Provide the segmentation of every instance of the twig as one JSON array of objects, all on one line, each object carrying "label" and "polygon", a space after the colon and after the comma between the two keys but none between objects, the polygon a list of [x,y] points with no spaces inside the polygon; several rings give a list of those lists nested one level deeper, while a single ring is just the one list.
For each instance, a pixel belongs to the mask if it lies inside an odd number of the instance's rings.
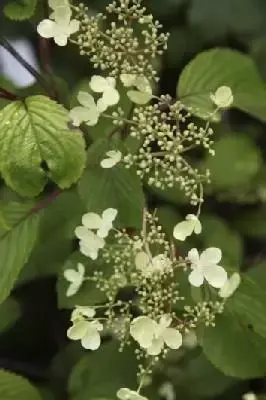
[{"label": "twig", "polygon": [[0,98],[6,99],[11,101],[15,101],[20,99],[20,97],[3,88],[0,88]]}]

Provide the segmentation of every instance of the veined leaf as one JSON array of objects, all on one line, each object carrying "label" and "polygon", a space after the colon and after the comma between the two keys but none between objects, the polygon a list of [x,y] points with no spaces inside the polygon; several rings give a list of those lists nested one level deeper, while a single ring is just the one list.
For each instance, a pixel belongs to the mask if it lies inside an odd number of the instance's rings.
[{"label": "veined leaf", "polygon": [[18,301],[11,297],[10,297],[4,301],[0,306],[0,333],[2,333],[5,331],[15,323],[20,316],[21,314],[21,309],[20,305]]},{"label": "veined leaf", "polygon": [[85,149],[85,143],[80,131],[68,129],[67,124],[69,120],[67,111],[60,105],[44,96],[32,96],[23,101],[18,101],[8,105],[0,113],[0,171],[7,185],[23,196],[36,196],[41,192],[49,177],[60,187],[64,189],[69,187],[79,179],[84,169],[86,156]]},{"label": "veined leaf", "polygon": [[27,19],[28,19],[33,16],[36,7],[37,1],[38,0],[8,0],[8,1],[4,8],[4,13],[8,18],[12,20],[21,21]]},{"label": "veined leaf", "polygon": [[23,377],[7,371],[5,370],[0,370],[0,398],[3,400],[41,400],[41,396],[37,390],[27,379]]}]

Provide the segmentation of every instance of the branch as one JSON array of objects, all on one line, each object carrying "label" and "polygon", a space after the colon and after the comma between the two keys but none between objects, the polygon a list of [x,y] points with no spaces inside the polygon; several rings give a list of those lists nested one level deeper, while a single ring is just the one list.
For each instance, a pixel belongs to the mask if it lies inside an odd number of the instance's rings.
[{"label": "branch", "polygon": [[0,88],[0,98],[6,99],[11,101],[15,101],[20,99],[20,97],[10,92],[3,88]]}]

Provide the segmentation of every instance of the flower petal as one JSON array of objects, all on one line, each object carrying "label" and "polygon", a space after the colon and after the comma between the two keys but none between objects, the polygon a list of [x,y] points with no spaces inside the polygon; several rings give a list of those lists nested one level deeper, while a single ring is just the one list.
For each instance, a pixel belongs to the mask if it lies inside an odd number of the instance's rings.
[{"label": "flower petal", "polygon": [[110,106],[116,105],[119,101],[120,97],[119,93],[116,89],[112,88],[105,90],[103,94],[102,99],[103,104]]},{"label": "flower petal", "polygon": [[37,31],[39,34],[41,36],[45,38],[50,38],[54,37],[55,30],[55,26],[56,26],[55,22],[48,19],[44,19],[39,23],[37,27]]},{"label": "flower petal", "polygon": [[151,346],[155,331],[157,327],[157,323],[150,318],[145,316],[141,316],[136,318],[131,322],[130,329],[130,333],[133,338],[139,343],[141,347],[146,348],[150,347]]},{"label": "flower petal", "polygon": [[153,339],[151,345],[147,348],[147,352],[150,356],[151,355],[155,356],[160,354],[164,346],[164,342],[163,337],[158,337],[160,338]]},{"label": "flower petal", "polygon": [[187,256],[189,260],[191,263],[196,265],[198,264],[200,259],[199,256],[198,250],[195,248],[191,249],[188,253],[188,256]]},{"label": "flower petal", "polygon": [[201,271],[197,268],[195,268],[189,275],[188,279],[191,285],[196,287],[200,287],[203,283],[204,281],[204,277]]},{"label": "flower petal", "polygon": [[89,111],[88,108],[77,106],[70,110],[70,111],[69,115],[72,121],[74,126],[78,126],[83,122],[87,121],[88,119],[88,115]]},{"label": "flower petal", "polygon": [[71,282],[71,283],[76,281],[79,280],[80,275],[79,272],[74,269],[66,269],[63,274],[65,279],[70,282]]},{"label": "flower petal", "polygon": [[226,282],[227,280],[227,273],[223,267],[216,265],[211,265],[203,267],[203,274],[208,283],[215,288],[222,288]]},{"label": "flower petal", "polygon": [[83,348],[92,350],[96,350],[100,347],[101,339],[99,332],[95,329],[93,328],[89,328],[85,336],[81,339],[81,343]]},{"label": "flower petal", "polygon": [[173,328],[166,328],[163,334],[163,338],[167,346],[172,349],[177,349],[181,347],[182,345],[182,337],[181,333],[177,330]]},{"label": "flower petal", "polygon": [[90,108],[94,108],[96,107],[94,99],[92,95],[87,92],[83,91],[79,91],[77,97],[78,100],[81,105],[90,109]]},{"label": "flower petal", "polygon": [[68,30],[68,34],[70,35],[75,33],[79,30],[80,22],[78,20],[74,19],[72,19],[69,24]]},{"label": "flower petal", "polygon": [[55,34],[54,39],[55,43],[59,46],[65,46],[67,45],[68,35],[63,33],[60,34],[56,35]]},{"label": "flower petal", "polygon": [[239,286],[241,282],[241,279],[240,274],[236,273],[234,273],[225,283],[223,287],[221,288],[219,292],[219,296],[223,298],[228,298],[232,296]]},{"label": "flower petal", "polygon": [[72,340],[79,340],[83,338],[87,331],[89,324],[89,322],[85,321],[80,321],[76,323],[73,326],[68,329],[67,334],[68,338]]},{"label": "flower petal", "polygon": [[122,82],[125,87],[129,87],[134,86],[136,79],[136,75],[132,74],[121,74],[120,77],[121,82]]},{"label": "flower petal", "polygon": [[71,297],[77,293],[80,287],[80,285],[74,282],[70,284],[66,292],[66,297]]},{"label": "flower petal", "polygon": [[137,269],[141,271],[143,271],[148,267],[151,262],[150,258],[147,254],[146,252],[141,251],[139,252],[138,252],[135,258],[135,264]]},{"label": "flower petal", "polygon": [[127,92],[127,94],[128,98],[134,103],[141,105],[144,105],[148,103],[152,98],[152,94],[135,90],[131,90]]},{"label": "flower petal", "polygon": [[102,218],[104,222],[104,223],[109,222],[113,222],[117,216],[118,212],[119,211],[113,208],[109,208],[105,210],[104,210],[102,214]]},{"label": "flower petal", "polygon": [[97,75],[93,75],[91,79],[89,85],[92,90],[93,91],[97,93],[103,93],[109,87],[108,83],[104,77]]},{"label": "flower petal", "polygon": [[173,234],[174,238],[178,240],[183,241],[189,236],[193,233],[194,227],[195,226],[194,221],[186,220],[179,223],[174,227]]},{"label": "flower petal", "polygon": [[101,227],[102,223],[103,222],[101,217],[98,214],[90,212],[85,214],[84,214],[82,218],[82,224],[88,229],[98,229]]},{"label": "flower petal", "polygon": [[212,265],[219,263],[222,257],[222,253],[220,249],[219,248],[211,247],[210,247],[201,253],[200,258],[200,262],[201,266],[205,266]]}]

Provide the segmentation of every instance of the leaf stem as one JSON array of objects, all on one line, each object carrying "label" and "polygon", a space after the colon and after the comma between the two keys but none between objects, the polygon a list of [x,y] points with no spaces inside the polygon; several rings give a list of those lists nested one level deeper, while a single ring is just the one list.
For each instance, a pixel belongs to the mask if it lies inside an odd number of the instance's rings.
[{"label": "leaf stem", "polygon": [[0,98],[6,99],[11,101],[15,101],[20,99],[20,97],[1,87],[0,90]]}]

